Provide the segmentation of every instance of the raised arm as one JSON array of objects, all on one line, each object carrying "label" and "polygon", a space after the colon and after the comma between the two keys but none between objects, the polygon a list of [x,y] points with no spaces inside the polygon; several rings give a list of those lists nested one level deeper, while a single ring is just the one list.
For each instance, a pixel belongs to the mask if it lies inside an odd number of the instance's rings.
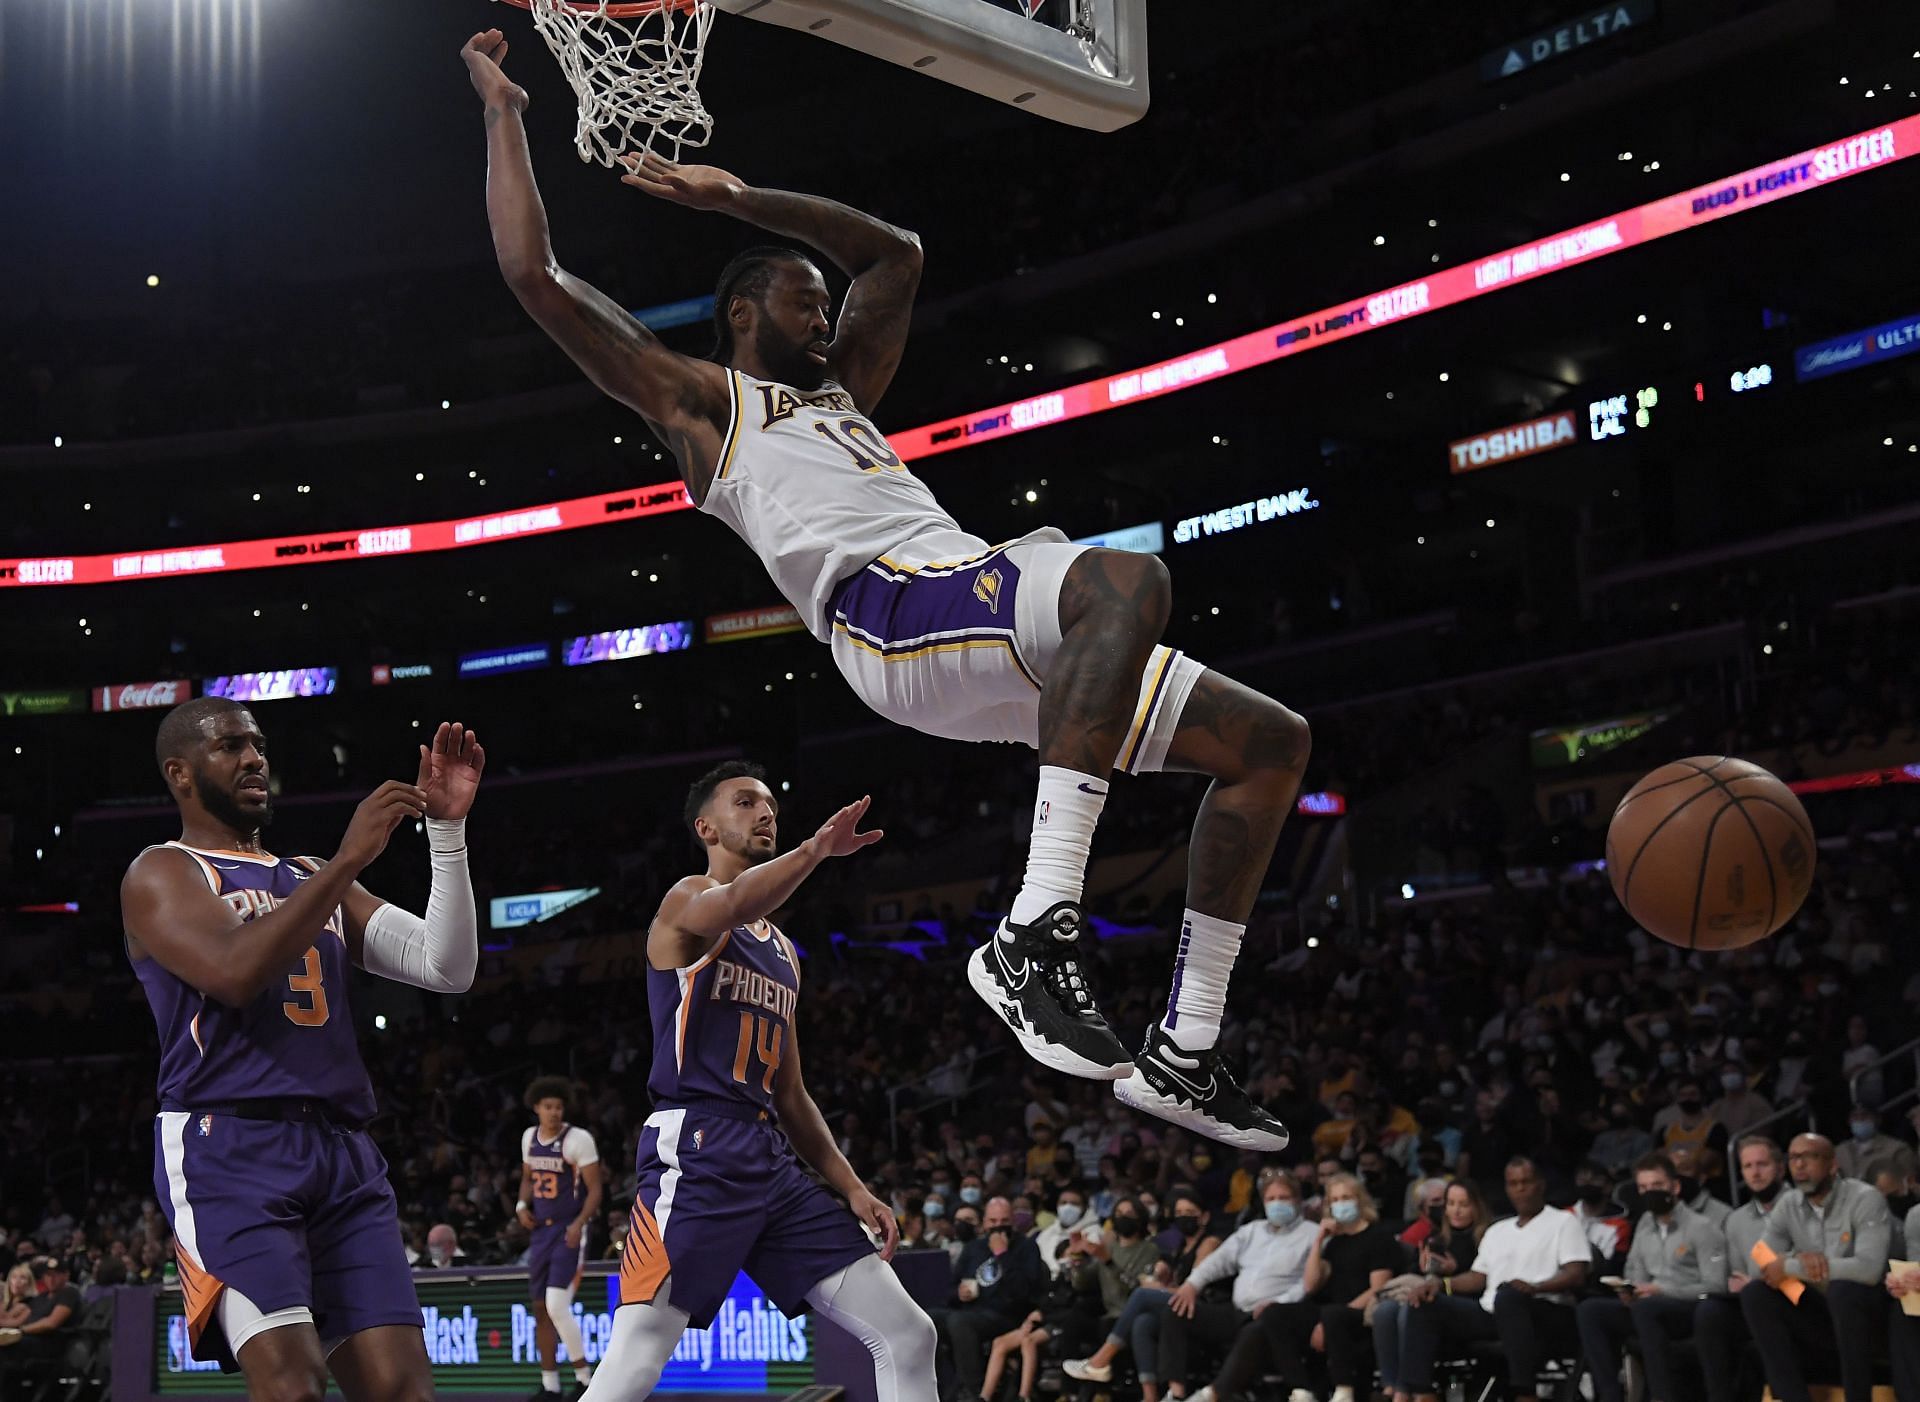
[{"label": "raised arm", "polygon": [[248,921],[212,891],[191,855],[173,848],[154,848],[137,859],[126,873],[121,890],[124,930],[133,959],[154,958],[170,973],[222,1004],[241,1008],[285,975],[291,962],[316,941],[353,886],[355,876],[378,856],[396,825],[425,812],[426,794],[414,785],[389,780],[358,806],[336,856],[275,908]]},{"label": "raised arm", "polygon": [[637,411],[673,453],[690,485],[700,490],[711,477],[725,431],[729,400],[724,368],[671,351],[613,299],[558,266],[551,249],[546,215],[533,173],[522,118],[528,99],[524,90],[506,78],[500,66],[509,48],[499,29],[475,35],[461,50],[474,86],[484,102],[488,149],[487,209],[500,271],[522,306],[602,391]]},{"label": "raised arm", "polygon": [[902,359],[922,267],[922,251],[918,235],[824,197],[749,186],[721,169],[679,165],[648,153],[623,157],[629,171],[622,182],[662,198],[694,208],[721,211],[773,233],[805,243],[823,252],[851,281],[829,353],[830,375],[849,390],[862,412],[870,414],[887,389]]},{"label": "raised arm", "polygon": [[812,871],[827,857],[848,855],[881,839],[882,831],[857,831],[858,824],[872,803],[869,796],[841,809],[813,836],[781,856],[752,867],[727,884],[705,876],[686,877],[670,889],[654,919],[648,938],[648,957],[656,968],[683,968],[698,960],[723,932],[768,917],[783,906]]}]

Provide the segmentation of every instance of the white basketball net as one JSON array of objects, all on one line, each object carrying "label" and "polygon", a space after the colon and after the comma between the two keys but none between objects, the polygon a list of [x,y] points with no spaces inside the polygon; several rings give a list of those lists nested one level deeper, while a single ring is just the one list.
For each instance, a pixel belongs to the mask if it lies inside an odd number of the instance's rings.
[{"label": "white basketball net", "polygon": [[579,102],[575,146],[582,160],[613,168],[620,153],[648,150],[677,162],[682,147],[703,147],[711,137],[712,119],[701,102],[698,86],[704,48],[716,11],[704,0],[688,11],[665,2],[636,15],[616,17],[608,13],[609,1],[526,0],[535,25],[559,63]]}]

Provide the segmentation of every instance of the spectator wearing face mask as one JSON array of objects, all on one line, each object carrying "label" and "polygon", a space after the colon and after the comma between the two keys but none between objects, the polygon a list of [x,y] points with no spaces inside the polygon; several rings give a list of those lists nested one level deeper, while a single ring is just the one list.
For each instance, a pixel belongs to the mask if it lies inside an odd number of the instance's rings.
[{"label": "spectator wearing face mask", "polygon": [[1069,1235],[1081,1224],[1086,1212],[1086,1197],[1078,1188],[1067,1188],[1060,1191],[1055,1203],[1052,1222],[1037,1233],[1034,1239],[1042,1260],[1052,1277],[1058,1278],[1068,1271],[1067,1246]]},{"label": "spectator wearing face mask", "polygon": [[1915,1156],[1913,1147],[1880,1131],[1877,1113],[1866,1105],[1857,1104],[1852,1107],[1849,1117],[1850,1138],[1836,1148],[1836,1162],[1841,1173],[1850,1178],[1869,1180],[1869,1169],[1885,1163],[1903,1180],[1912,1170]]},{"label": "spectator wearing face mask", "polygon": [[956,1268],[962,1253],[969,1244],[978,1238],[981,1222],[980,1209],[970,1204],[963,1204],[954,1211],[950,1229],[944,1244],[951,1262]]},{"label": "spectator wearing face mask", "polygon": [[1100,1106],[1090,1100],[1080,1120],[1066,1131],[1063,1140],[1074,1152],[1080,1178],[1091,1181],[1102,1178],[1102,1166],[1114,1137],[1110,1126]]},{"label": "spectator wearing face mask", "polygon": [[[1263,1220],[1244,1225],[1193,1271],[1186,1281],[1159,1305],[1161,1362],[1170,1398],[1186,1396],[1189,1350],[1195,1342],[1212,1349],[1227,1348],[1263,1308],[1272,1303],[1295,1303],[1307,1297],[1307,1263],[1319,1238],[1319,1228],[1302,1214],[1299,1187],[1289,1174],[1278,1173],[1263,1185]],[[1232,1280],[1231,1301],[1201,1299],[1201,1292],[1217,1282]]]},{"label": "spectator wearing face mask", "polygon": [[1720,1225],[1724,1225],[1731,1212],[1730,1204],[1706,1186],[1704,1169],[1709,1166],[1724,1167],[1724,1155],[1708,1160],[1691,1144],[1680,1145],[1668,1155],[1679,1174],[1679,1189],[1682,1199],[1690,1208]]},{"label": "spectator wearing face mask", "polygon": [[1590,1157],[1613,1175],[1624,1175],[1636,1161],[1655,1149],[1653,1136],[1643,1127],[1631,1101],[1624,1096],[1616,1096],[1608,1102],[1606,1129],[1597,1134],[1589,1150]]},{"label": "spectator wearing face mask", "polygon": [[439,1269],[468,1264],[467,1254],[461,1246],[454,1228],[445,1222],[432,1226],[427,1235],[425,1256],[416,1264],[421,1268]]},{"label": "spectator wearing face mask", "polygon": [[1272,1303],[1259,1310],[1252,1328],[1242,1331],[1212,1385],[1195,1396],[1192,1402],[1233,1402],[1243,1396],[1265,1367],[1271,1366],[1296,1398],[1309,1391],[1309,1352],[1324,1352],[1334,1402],[1354,1402],[1355,1390],[1371,1377],[1370,1338],[1365,1312],[1401,1264],[1400,1249],[1378,1220],[1377,1208],[1357,1178],[1342,1173],[1325,1185],[1328,1209],[1307,1262],[1308,1299],[1297,1303]]},{"label": "spectator wearing face mask", "polygon": [[1146,1235],[1146,1216],[1137,1199],[1126,1198],[1117,1206],[1111,1223],[1112,1237],[1086,1233],[1086,1250],[1098,1279],[1103,1305],[1114,1318],[1104,1341],[1091,1357],[1067,1360],[1062,1367],[1068,1376],[1080,1381],[1103,1383],[1112,1379],[1112,1366],[1122,1352],[1131,1349],[1145,1402],[1158,1402],[1160,1384],[1158,1366],[1159,1317],[1156,1306],[1169,1294],[1172,1282],[1155,1280],[1154,1270],[1161,1260],[1158,1250]]},{"label": "spectator wearing face mask", "polygon": [[1674,1103],[1657,1113],[1652,1124],[1657,1149],[1676,1159],[1684,1153],[1696,1154],[1702,1180],[1714,1177],[1712,1166],[1724,1159],[1728,1138],[1727,1131],[1706,1111],[1698,1079],[1684,1076],[1674,1082]]},{"label": "spectator wearing face mask", "polygon": [[1597,1161],[1585,1160],[1576,1168],[1574,1182],[1575,1200],[1571,1210],[1593,1248],[1604,1273],[1615,1274],[1626,1259],[1631,1231],[1630,1219],[1614,1196],[1611,1176]]},{"label": "spectator wearing face mask", "polygon": [[1799,1135],[1789,1145],[1788,1166],[1795,1186],[1781,1196],[1769,1213],[1761,1241],[1773,1255],[1740,1293],[1740,1305],[1763,1359],[1768,1385],[1783,1402],[1803,1402],[1808,1396],[1806,1359],[1811,1355],[1838,1353],[1843,1390],[1849,1402],[1865,1402],[1871,1393],[1874,1346],[1885,1321],[1884,1283],[1893,1225],[1884,1197],[1869,1185],[1839,1176],[1832,1145],[1822,1135]]},{"label": "spectator wearing face mask", "polygon": [[1662,1402],[1682,1396],[1675,1388],[1670,1342],[1694,1335],[1696,1315],[1702,1300],[1725,1295],[1728,1281],[1728,1246],[1723,1230],[1678,1201],[1678,1174],[1666,1156],[1655,1153],[1636,1164],[1635,1185],[1643,1212],[1634,1229],[1633,1245],[1614,1297],[1590,1298],[1579,1303],[1577,1315],[1582,1344],[1598,1402],[1625,1402],[1620,1378],[1622,1345],[1630,1335],[1638,1338],[1647,1375],[1649,1395]]},{"label": "spectator wearing face mask", "polygon": [[947,1307],[931,1314],[951,1346],[957,1398],[964,1402],[980,1397],[988,1350],[995,1337],[1016,1329],[1045,1295],[1048,1274],[1033,1241],[1014,1229],[1012,1203],[1002,1196],[988,1201],[981,1221],[981,1235],[964,1246],[953,1268],[954,1291]]},{"label": "spectator wearing face mask", "polygon": [[1775,1111],[1772,1104],[1752,1089],[1745,1069],[1737,1060],[1727,1059],[1721,1066],[1718,1078],[1723,1094],[1708,1107],[1708,1115],[1722,1126],[1730,1138],[1736,1138],[1748,1129],[1769,1119]]}]

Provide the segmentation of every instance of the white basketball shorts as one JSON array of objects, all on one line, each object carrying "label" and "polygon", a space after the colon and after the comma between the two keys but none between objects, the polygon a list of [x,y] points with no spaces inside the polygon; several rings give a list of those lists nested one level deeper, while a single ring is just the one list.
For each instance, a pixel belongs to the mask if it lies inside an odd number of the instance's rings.
[{"label": "white basketball shorts", "polygon": [[[830,603],[833,657],[843,676],[871,709],[888,719],[932,735],[969,741],[1018,742],[1037,749],[1039,692],[1061,643],[1058,601],[1068,568],[1087,547],[1073,544],[1057,529],[1045,528],[998,547],[951,531],[917,537],[894,548],[837,586]],[[1143,672],[1132,719],[1114,766],[1131,774],[1162,769],[1182,709],[1203,668],[1177,650],[1156,645]]]}]

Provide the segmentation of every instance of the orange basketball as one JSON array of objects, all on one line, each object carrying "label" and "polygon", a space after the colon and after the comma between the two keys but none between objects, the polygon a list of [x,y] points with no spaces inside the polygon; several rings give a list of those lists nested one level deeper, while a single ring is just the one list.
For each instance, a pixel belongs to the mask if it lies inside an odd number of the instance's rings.
[{"label": "orange basketball", "polygon": [[1799,800],[1773,773],[1751,763],[1724,755],[1677,760],[1646,775],[1623,797],[1610,822],[1606,847],[1607,870],[1616,896],[1636,922],[1663,941],[1688,949],[1723,950],[1740,948],[1775,932],[1795,914],[1810,890],[1816,850],[1814,831]]}]

